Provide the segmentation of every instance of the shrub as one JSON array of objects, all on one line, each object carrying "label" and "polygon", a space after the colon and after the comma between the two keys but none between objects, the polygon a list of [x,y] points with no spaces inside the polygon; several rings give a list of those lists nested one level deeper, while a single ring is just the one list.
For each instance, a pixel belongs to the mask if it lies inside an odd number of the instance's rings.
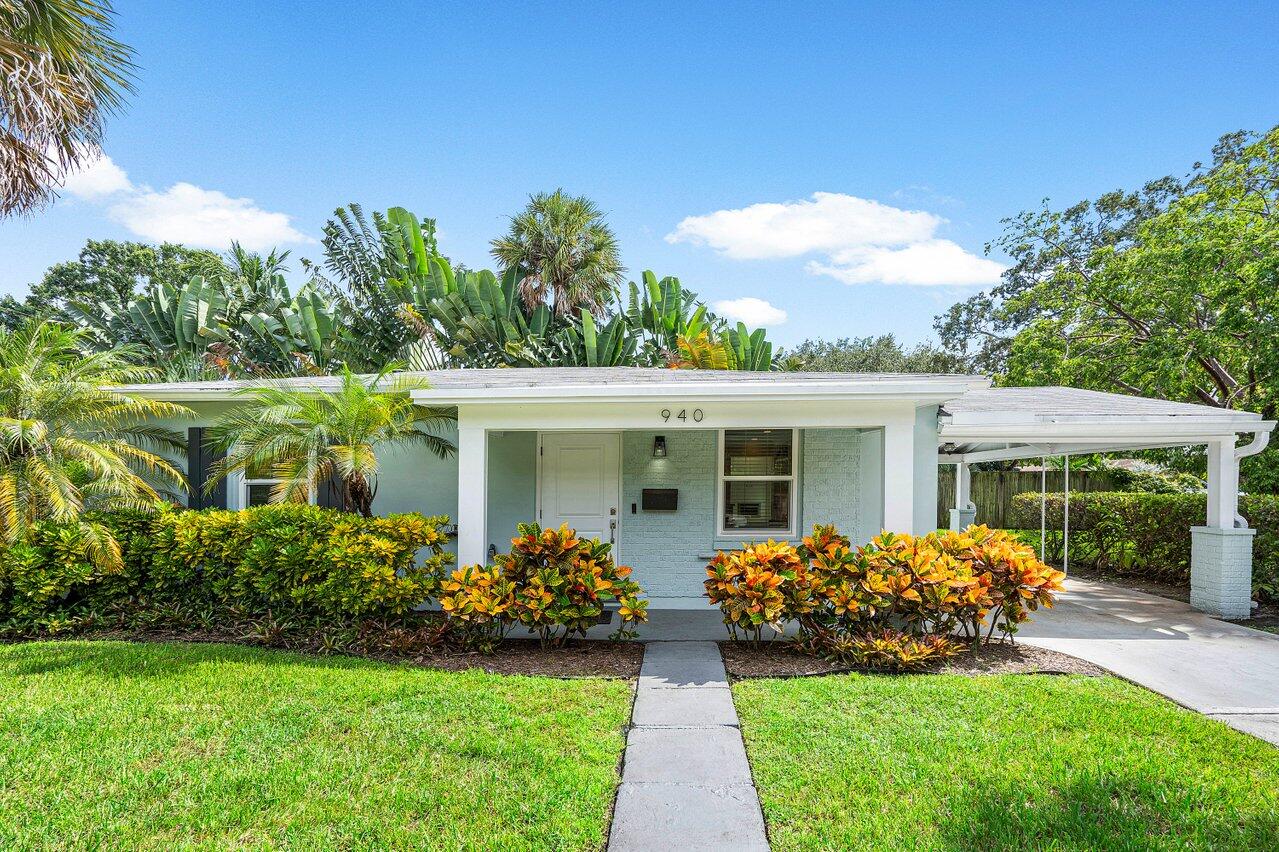
[{"label": "shrub", "polygon": [[640,585],[629,578],[631,568],[614,564],[608,544],[579,538],[567,525],[545,530],[537,524],[520,524],[510,553],[498,556],[494,567],[466,566],[440,580],[440,605],[467,643],[480,648],[490,647],[517,623],[536,633],[544,646],[557,646],[574,633],[583,634],[600,619],[607,601],[616,601],[621,622],[616,637],[631,635],[628,627],[648,619]]},{"label": "shrub", "polygon": [[717,552],[707,568],[708,578],[704,584],[708,598],[722,609],[725,623],[736,638],[739,629],[751,635],[758,641],[763,627],[768,625],[778,632],[782,631],[782,622],[808,613],[817,603],[805,563],[793,546],[771,540],[764,543],[749,544],[738,550]]},{"label": "shrub", "polygon": [[106,574],[85,560],[77,526],[41,525],[28,540],[0,554],[0,617],[33,623],[43,619],[64,619],[113,610],[133,611],[146,620],[192,619],[191,613],[212,609],[233,610],[248,619],[279,611],[289,618],[359,619],[403,614],[431,597],[436,578],[453,557],[444,552],[446,518],[409,514],[370,519],[305,505],[281,504],[241,511],[160,511],[156,513],[109,513],[95,519],[114,532],[121,545],[123,568]]},{"label": "shrub", "polygon": [[[1206,497],[1202,494],[1160,494],[1103,492],[1071,493],[1070,504],[1070,546],[1072,562],[1180,584],[1189,583],[1191,527],[1206,522]],[[1260,599],[1279,599],[1279,496],[1267,494],[1241,495],[1240,511],[1258,531],[1254,544],[1253,595]],[[1061,561],[1064,497],[1060,492],[1046,495],[1046,520],[1049,533],[1046,549],[1050,561]],[[1013,497],[1011,521],[1016,528],[1036,531],[1040,530],[1040,494],[1030,492]]]},{"label": "shrub", "polygon": [[947,636],[936,634],[917,636],[890,628],[879,628],[860,633],[839,632],[812,643],[811,652],[835,664],[872,670],[897,672],[918,670],[960,652],[960,647]]},{"label": "shrub", "polygon": [[734,638],[740,629],[758,640],[765,624],[780,633],[787,621],[798,623],[801,642],[837,654],[851,653],[847,648],[868,647],[856,640],[886,636],[885,630],[900,629],[915,637],[946,635],[958,629],[977,641],[997,630],[1010,637],[1038,606],[1050,606],[1064,574],[1039,562],[1033,551],[1010,534],[975,525],[960,533],[940,532],[918,537],[885,532],[856,550],[833,526],[817,526],[799,547],[771,541],[717,554],[707,567],[706,594],[719,607]]}]

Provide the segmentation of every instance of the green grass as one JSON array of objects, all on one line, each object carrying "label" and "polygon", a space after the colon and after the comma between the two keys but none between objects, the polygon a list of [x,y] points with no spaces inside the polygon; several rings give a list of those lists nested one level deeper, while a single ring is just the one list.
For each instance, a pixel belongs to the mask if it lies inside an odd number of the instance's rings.
[{"label": "green grass", "polygon": [[390,848],[581,849],[602,847],[629,713],[630,687],[626,682],[600,679],[565,680],[432,671],[349,659],[323,659],[235,646],[98,642],[43,642],[0,647],[0,848]]},{"label": "green grass", "polygon": [[1183,709],[1118,679],[1040,676],[965,677],[936,675],[908,677],[847,676],[738,682],[732,689],[775,850],[815,849],[1279,849],[1279,749]]}]

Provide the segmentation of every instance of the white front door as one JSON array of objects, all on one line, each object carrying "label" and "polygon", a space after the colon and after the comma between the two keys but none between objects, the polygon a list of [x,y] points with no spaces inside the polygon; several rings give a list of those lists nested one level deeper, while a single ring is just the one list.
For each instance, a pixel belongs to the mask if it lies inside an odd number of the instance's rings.
[{"label": "white front door", "polygon": [[613,543],[616,550],[620,492],[620,434],[592,432],[547,432],[540,435],[540,479],[539,502],[540,522],[544,529],[566,524],[582,538],[594,538]]}]

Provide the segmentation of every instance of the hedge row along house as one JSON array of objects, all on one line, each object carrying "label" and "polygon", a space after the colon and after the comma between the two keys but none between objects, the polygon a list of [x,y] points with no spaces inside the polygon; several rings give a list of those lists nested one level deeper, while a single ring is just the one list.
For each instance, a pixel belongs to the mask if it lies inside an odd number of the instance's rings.
[{"label": "hedge row along house", "polygon": [[[1263,448],[1274,425],[1257,414],[1060,387],[992,388],[987,377],[969,375],[746,372],[590,367],[525,369],[452,369],[418,374],[430,387],[411,391],[415,403],[456,408],[456,457],[441,459],[421,448],[387,448],[374,507],[379,514],[410,511],[455,518],[459,564],[483,563],[507,549],[519,523],[568,524],[584,536],[609,541],[649,594],[652,608],[702,608],[705,565],[716,550],[767,538],[796,541],[815,523],[833,523],[860,542],[882,530],[922,533],[935,527],[938,464],[957,464],[955,528],[971,523],[968,465],[979,461],[1206,444],[1209,458],[1207,515],[1192,533],[1192,603],[1202,611],[1241,618],[1249,613],[1253,533],[1238,513],[1238,459]],[[177,426],[188,429],[191,506],[242,508],[267,500],[271,480],[233,475],[210,494],[202,489],[212,459],[202,432],[230,407],[245,402],[243,380],[130,386],[125,393],[183,403],[196,417]],[[336,387],[335,376],[282,379],[288,385],[322,391]]]}]

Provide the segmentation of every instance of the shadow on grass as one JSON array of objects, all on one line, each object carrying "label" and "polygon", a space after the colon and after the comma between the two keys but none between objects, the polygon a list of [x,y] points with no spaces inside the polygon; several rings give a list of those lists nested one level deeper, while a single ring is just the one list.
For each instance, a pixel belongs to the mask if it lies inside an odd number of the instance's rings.
[{"label": "shadow on grass", "polygon": [[1081,775],[1073,779],[1066,787],[1048,791],[1028,789],[1013,779],[1003,783],[987,781],[968,793],[956,793],[946,818],[937,824],[939,845],[947,849],[1017,850],[1030,848],[1143,850],[1156,848],[1279,849],[1279,814],[1258,802],[1256,811],[1244,812],[1218,800],[1211,789],[1195,785],[1195,779],[1158,776]]}]

